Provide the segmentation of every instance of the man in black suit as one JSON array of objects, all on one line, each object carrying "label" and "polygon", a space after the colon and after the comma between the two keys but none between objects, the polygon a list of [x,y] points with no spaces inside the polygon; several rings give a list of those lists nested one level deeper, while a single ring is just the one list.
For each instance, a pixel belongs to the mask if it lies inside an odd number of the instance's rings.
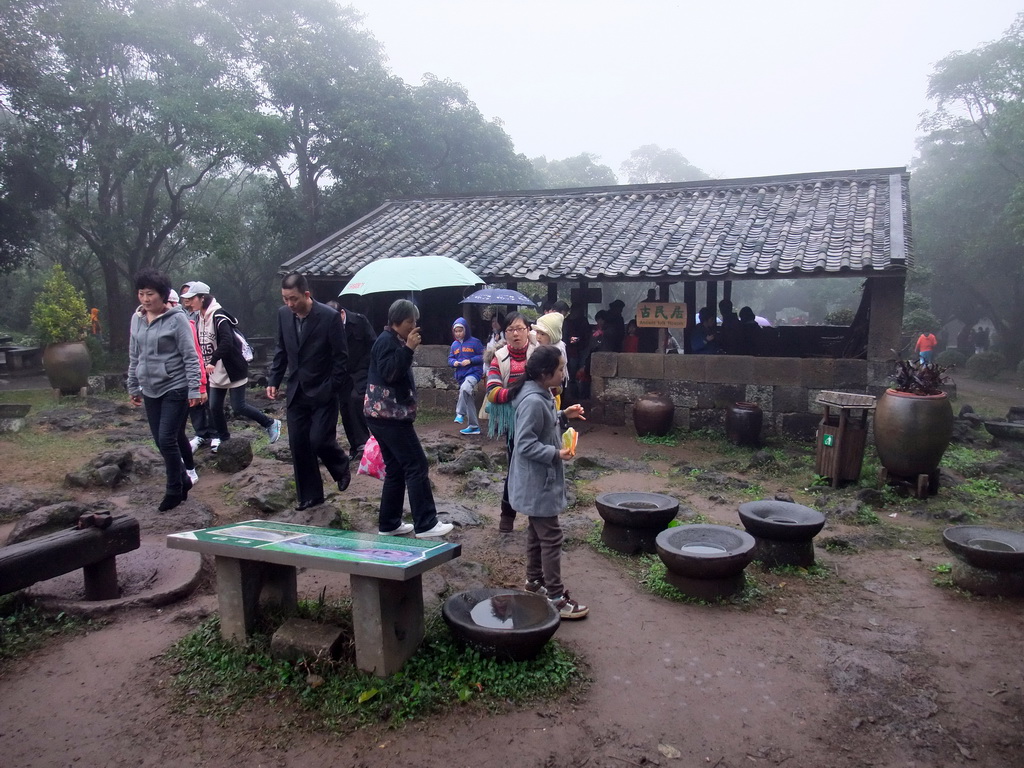
[{"label": "man in black suit", "polygon": [[348,357],[345,333],[339,313],[312,298],[304,275],[294,272],[286,275],[281,284],[284,304],[278,311],[277,345],[268,374],[267,397],[274,401],[287,371],[287,425],[298,499],[297,510],[303,510],[324,502],[323,484],[317,460],[322,461],[342,492],[348,487],[351,477],[348,457],[337,441],[338,396],[346,386]]},{"label": "man in black suit", "polygon": [[370,435],[363,409],[371,351],[377,335],[367,317],[351,309],[344,308],[336,301],[331,300],[326,304],[339,311],[345,331],[348,350],[348,382],[344,392],[339,395],[340,414],[343,426],[350,448],[350,455],[353,462],[358,460]]}]

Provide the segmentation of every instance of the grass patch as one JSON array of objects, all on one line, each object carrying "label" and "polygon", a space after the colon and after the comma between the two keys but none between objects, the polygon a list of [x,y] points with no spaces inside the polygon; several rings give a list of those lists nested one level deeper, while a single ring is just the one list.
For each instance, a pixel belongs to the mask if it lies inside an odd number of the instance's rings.
[{"label": "grass patch", "polygon": [[[303,711],[290,726],[299,722],[311,730],[346,733],[372,723],[395,725],[471,703],[488,708],[503,708],[581,691],[587,680],[580,675],[580,661],[555,641],[549,642],[537,659],[525,662],[501,662],[458,647],[436,614],[428,624],[426,638],[417,654],[400,671],[385,679],[373,678],[356,669],[351,659],[340,661],[321,660],[292,664],[273,659],[269,653],[269,636],[258,633],[244,646],[221,640],[218,619],[211,619],[174,645],[165,656],[174,667],[175,710],[220,720],[259,703],[291,705]],[[349,607],[325,603],[300,603],[301,615],[340,620],[343,627],[352,627]]]},{"label": "grass patch", "polygon": [[682,439],[682,434],[680,430],[675,429],[663,436],[650,435],[638,436],[636,438],[637,442],[646,445],[660,445],[672,447],[677,446]]},{"label": "grass patch", "polygon": [[91,621],[84,620],[62,612],[54,614],[44,611],[22,594],[14,594],[0,597],[0,669],[8,662],[21,657],[41,647],[52,638],[67,635],[82,633],[94,625]]},{"label": "grass patch", "polygon": [[952,444],[947,447],[940,464],[949,468],[961,474],[971,474],[977,471],[979,466],[998,459],[1002,455],[999,450],[974,448],[964,445]]}]

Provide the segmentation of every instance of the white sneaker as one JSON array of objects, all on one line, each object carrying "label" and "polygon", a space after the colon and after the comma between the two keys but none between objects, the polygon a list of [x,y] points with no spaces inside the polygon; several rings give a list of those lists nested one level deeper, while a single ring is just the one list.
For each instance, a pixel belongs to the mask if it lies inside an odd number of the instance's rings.
[{"label": "white sneaker", "polygon": [[198,481],[199,477],[198,473],[196,469],[192,469],[190,470],[186,468],[186,473],[194,486]]},{"label": "white sneaker", "polygon": [[212,438],[210,441],[210,448],[212,453],[216,454],[222,441],[218,438]]},{"label": "white sneaker", "polygon": [[192,451],[195,452],[202,446],[207,442],[205,438],[198,436],[194,436],[189,442]]},{"label": "white sneaker", "polygon": [[453,530],[454,526],[453,524],[441,522],[439,521],[434,527],[426,531],[414,534],[416,538],[427,538],[444,536]]},{"label": "white sneaker", "polygon": [[409,523],[401,523],[396,529],[389,531],[378,530],[378,535],[391,536],[396,536],[410,533],[414,530],[414,526]]}]

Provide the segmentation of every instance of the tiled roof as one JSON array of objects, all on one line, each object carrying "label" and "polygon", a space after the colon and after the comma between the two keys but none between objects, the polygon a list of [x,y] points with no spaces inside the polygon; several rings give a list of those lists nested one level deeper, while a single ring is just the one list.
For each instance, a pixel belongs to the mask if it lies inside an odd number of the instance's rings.
[{"label": "tiled roof", "polygon": [[385,257],[444,255],[463,263],[486,281],[716,279],[795,276],[802,273],[861,274],[904,269],[912,264],[908,174],[903,167],[761,178],[543,191],[391,201],[282,265],[314,277],[348,278],[368,262]]}]

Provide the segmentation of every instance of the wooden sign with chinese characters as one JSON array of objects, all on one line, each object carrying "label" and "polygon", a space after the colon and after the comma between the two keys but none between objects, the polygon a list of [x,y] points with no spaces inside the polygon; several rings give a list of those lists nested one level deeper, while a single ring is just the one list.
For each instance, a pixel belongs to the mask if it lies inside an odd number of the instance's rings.
[{"label": "wooden sign with chinese characters", "polygon": [[637,305],[636,323],[638,327],[679,328],[686,328],[687,322],[686,303],[660,302],[644,302]]}]

